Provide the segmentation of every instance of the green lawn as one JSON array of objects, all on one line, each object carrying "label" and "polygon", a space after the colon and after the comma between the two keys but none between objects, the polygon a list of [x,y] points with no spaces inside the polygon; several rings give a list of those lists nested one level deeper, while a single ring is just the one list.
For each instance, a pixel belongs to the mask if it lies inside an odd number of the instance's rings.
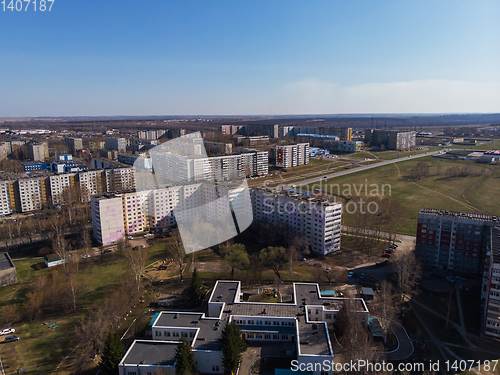
[{"label": "green lawn", "polygon": [[[478,212],[483,211],[489,214],[500,215],[500,196],[498,192],[498,185],[500,181],[500,170],[499,166],[479,164],[469,161],[459,161],[436,158],[431,156],[415,160],[409,160],[393,165],[389,165],[343,176],[313,184],[314,188],[319,188],[324,192],[334,195],[338,194],[353,197],[357,196],[356,190],[361,188],[360,197],[365,197],[365,184],[369,196],[377,186],[381,196],[384,187],[384,196],[399,203],[403,213],[398,229],[399,233],[414,235],[416,230],[416,223],[418,212],[422,207],[467,212]],[[408,179],[410,172],[419,163],[426,163],[429,167],[429,176],[413,182]],[[471,171],[468,176],[447,178],[445,174],[446,170],[452,167],[468,167]],[[350,223],[349,215],[344,215],[344,221],[346,225]],[[464,194],[474,207],[471,207],[463,196]]]}]

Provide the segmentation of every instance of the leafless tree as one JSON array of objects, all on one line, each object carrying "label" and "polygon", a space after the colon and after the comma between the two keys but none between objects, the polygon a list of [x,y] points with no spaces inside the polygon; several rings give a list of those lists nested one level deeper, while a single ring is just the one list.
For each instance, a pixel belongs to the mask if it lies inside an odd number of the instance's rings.
[{"label": "leafless tree", "polygon": [[411,289],[415,287],[418,283],[420,279],[421,275],[420,263],[417,260],[413,252],[397,252],[394,257],[392,262],[394,271],[396,276],[397,284],[400,292],[403,298],[404,294],[410,293]]},{"label": "leafless tree", "polygon": [[140,281],[145,269],[149,256],[147,249],[141,247],[135,250],[128,246],[125,250],[125,255],[131,268],[133,274],[137,284],[137,288],[139,289]]},{"label": "leafless tree", "polygon": [[183,273],[188,263],[188,261],[184,247],[178,229],[172,231],[172,234],[170,240],[166,245],[166,250],[167,254],[177,266],[179,270],[181,281],[183,281]]},{"label": "leafless tree", "polygon": [[57,234],[53,235],[52,242],[52,248],[54,252],[63,262],[63,265],[66,269],[66,263],[68,259],[67,259],[69,254],[68,245],[64,237],[61,233],[55,233]]}]

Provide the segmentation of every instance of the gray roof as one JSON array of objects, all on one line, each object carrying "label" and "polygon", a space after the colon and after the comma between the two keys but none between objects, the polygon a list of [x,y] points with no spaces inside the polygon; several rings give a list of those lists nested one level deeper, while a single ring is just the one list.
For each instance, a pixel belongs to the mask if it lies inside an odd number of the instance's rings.
[{"label": "gray roof", "polygon": [[492,227],[491,232],[491,249],[493,261],[495,263],[500,263],[500,227]]},{"label": "gray roof", "polygon": [[15,267],[9,256],[8,253],[2,253],[0,256],[0,270],[4,270]]},{"label": "gray roof", "polygon": [[221,302],[231,303],[235,301],[237,291],[239,286],[239,282],[235,281],[218,281],[209,302],[216,302],[220,301]]},{"label": "gray roof", "polygon": [[175,362],[174,358],[177,345],[177,343],[173,343],[157,340],[135,340],[132,344],[126,355],[121,362],[123,364],[143,364],[154,365],[173,366]]},{"label": "gray roof", "polygon": [[[207,318],[201,313],[196,313],[182,312],[178,313],[170,312],[162,312],[152,327],[175,327],[182,328],[199,329],[198,335],[194,344],[194,348],[198,350],[221,350],[221,344],[219,340],[221,334],[227,323],[227,320],[221,320],[213,318]],[[215,324],[219,322],[218,326]]]}]

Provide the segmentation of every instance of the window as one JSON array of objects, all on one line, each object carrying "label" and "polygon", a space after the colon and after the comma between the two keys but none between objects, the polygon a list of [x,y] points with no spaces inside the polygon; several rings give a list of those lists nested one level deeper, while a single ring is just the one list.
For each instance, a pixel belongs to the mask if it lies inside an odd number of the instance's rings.
[{"label": "window", "polygon": [[219,366],[217,365],[212,365],[212,371],[215,372],[219,372]]},{"label": "window", "polygon": [[127,375],[136,375],[138,374],[134,371],[129,371],[128,370]]}]

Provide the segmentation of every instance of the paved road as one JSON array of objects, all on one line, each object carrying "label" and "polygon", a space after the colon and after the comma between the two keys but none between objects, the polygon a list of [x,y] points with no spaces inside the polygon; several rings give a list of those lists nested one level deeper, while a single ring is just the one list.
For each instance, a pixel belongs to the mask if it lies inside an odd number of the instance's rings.
[{"label": "paved road", "polygon": [[290,189],[295,186],[301,186],[327,180],[333,178],[342,176],[367,170],[394,163],[425,157],[432,155],[436,155],[442,153],[442,151],[433,151],[435,152],[430,152],[407,157],[403,157],[395,159],[383,161],[375,164],[367,165],[362,165],[356,168],[324,175],[324,176],[317,177],[287,185],[283,185],[284,189],[286,190]]}]

